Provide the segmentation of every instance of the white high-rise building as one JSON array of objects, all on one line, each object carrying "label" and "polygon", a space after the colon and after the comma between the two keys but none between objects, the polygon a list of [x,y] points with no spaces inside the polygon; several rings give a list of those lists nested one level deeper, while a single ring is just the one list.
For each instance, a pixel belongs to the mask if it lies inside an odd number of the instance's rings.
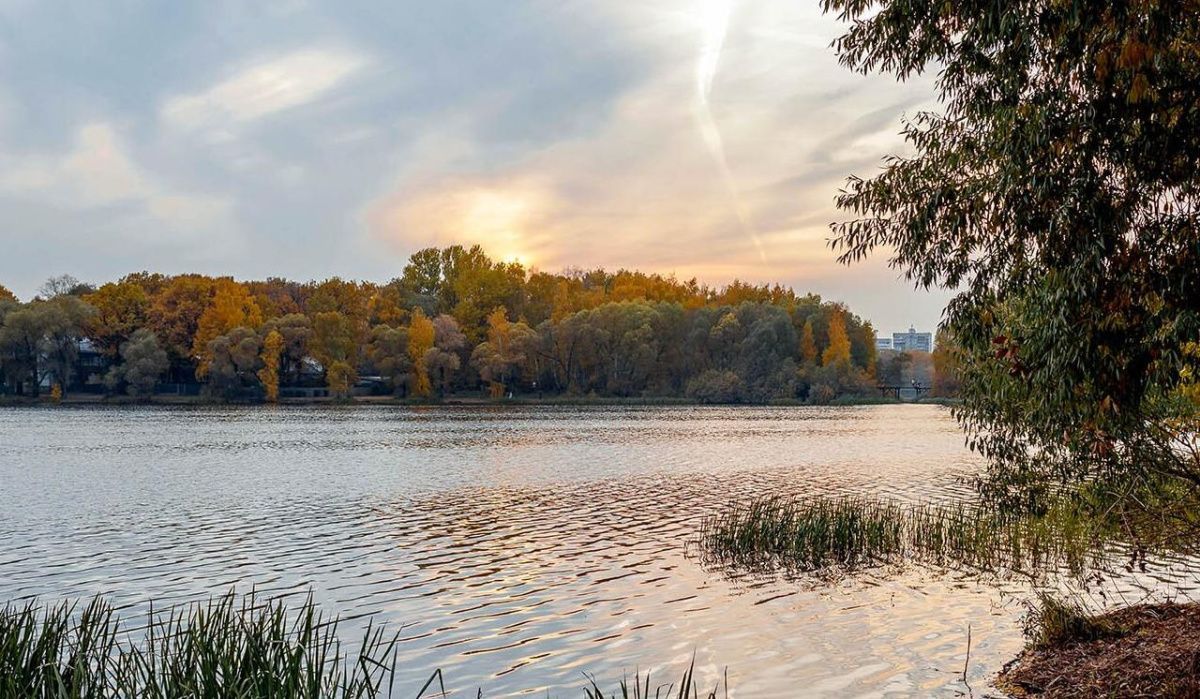
[{"label": "white high-rise building", "polygon": [[891,344],[893,349],[897,351],[916,351],[931,352],[933,348],[933,334],[929,332],[918,332],[911,325],[907,332],[893,333]]}]

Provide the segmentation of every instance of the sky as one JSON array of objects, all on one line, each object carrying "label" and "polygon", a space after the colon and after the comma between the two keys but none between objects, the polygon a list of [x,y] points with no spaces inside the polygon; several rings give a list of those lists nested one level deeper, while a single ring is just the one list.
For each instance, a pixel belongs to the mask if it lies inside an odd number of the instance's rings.
[{"label": "sky", "polygon": [[253,3],[210,0],[71,2],[0,0],[0,282],[26,299],[52,274],[101,283],[138,270],[318,279],[336,276],[384,281],[399,275],[409,255],[422,247],[480,243],[492,256],[553,273],[568,268],[632,268],[722,285],[730,281],[777,282],[843,302],[884,332],[935,328],[949,294],[916,290],[886,265],[885,250],[863,264],[840,266],[828,246],[837,192],[847,176],[876,174],[885,155],[907,152],[898,134],[903,116],[937,107],[931,77],[899,83],[888,75],[861,76],[840,67],[830,43],[845,27],[820,12],[817,0],[398,0],[393,2],[265,0]]}]

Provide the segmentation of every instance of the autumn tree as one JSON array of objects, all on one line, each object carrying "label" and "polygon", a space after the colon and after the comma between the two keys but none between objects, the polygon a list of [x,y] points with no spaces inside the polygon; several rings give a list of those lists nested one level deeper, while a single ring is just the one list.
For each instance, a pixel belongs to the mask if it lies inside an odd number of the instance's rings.
[{"label": "autumn tree", "polygon": [[227,278],[217,280],[212,299],[199,319],[193,346],[193,356],[198,359],[197,377],[202,379],[207,373],[212,358],[208,348],[213,339],[240,327],[256,329],[263,323],[262,313],[254,299],[245,286]]},{"label": "autumn tree", "polygon": [[811,318],[804,323],[800,343],[800,354],[802,359],[807,363],[815,364],[818,357],[818,350],[815,342],[813,326]]},{"label": "autumn tree", "polygon": [[294,383],[299,380],[302,364],[308,353],[308,346],[312,333],[312,323],[307,316],[297,313],[292,313],[266,321],[260,331],[265,336],[273,332],[278,332],[283,340],[279,357],[279,377],[282,384]]},{"label": "autumn tree", "polygon": [[528,348],[536,336],[528,326],[520,321],[515,323],[508,321],[504,307],[497,307],[487,318],[488,323],[487,340],[479,344],[472,353],[471,361],[484,380],[489,382],[492,397],[502,397],[517,369],[525,362],[529,355]]},{"label": "autumn tree", "polygon": [[394,395],[398,395],[410,383],[409,379],[413,366],[409,351],[409,333],[407,329],[380,324],[373,327],[366,348],[366,357]]},{"label": "autumn tree", "polygon": [[846,331],[845,312],[839,308],[834,311],[830,318],[828,333],[828,342],[822,356],[822,366],[849,366],[851,357],[850,353],[851,347],[849,338]]},{"label": "autumn tree", "polygon": [[327,386],[332,397],[341,400],[349,399],[352,394],[352,389],[358,378],[357,372],[352,365],[345,361],[335,361],[327,370]]},{"label": "autumn tree", "polygon": [[147,314],[147,327],[153,331],[174,361],[184,364],[192,362],[201,317],[209,306],[214,290],[215,281],[201,275],[180,275],[170,278],[157,292],[151,292],[151,302]]},{"label": "autumn tree", "polygon": [[424,362],[427,373],[436,384],[439,394],[443,395],[448,391],[456,373],[461,365],[460,353],[464,350],[467,344],[466,337],[461,331],[456,320],[448,314],[442,314],[433,319],[434,331],[434,345],[425,353]]},{"label": "autumn tree", "polygon": [[959,390],[959,373],[961,369],[957,346],[949,329],[943,328],[938,331],[935,341],[935,346],[932,353],[933,373],[932,391],[933,395],[941,397],[952,397],[957,395]]},{"label": "autumn tree", "polygon": [[39,289],[39,299],[50,300],[63,296],[83,296],[95,290],[91,286],[68,274],[64,274],[48,279]]},{"label": "autumn tree", "polygon": [[276,329],[272,328],[263,337],[260,358],[262,366],[257,375],[263,387],[266,400],[271,403],[277,403],[279,396],[281,359],[284,349],[285,340],[282,334]]},{"label": "autumn tree", "polygon": [[993,491],[1023,498],[1059,480],[1078,481],[1104,476],[1171,473],[1200,486],[1200,464],[1179,441],[1194,443],[1195,423],[1179,419],[1179,406],[1165,399],[1196,360],[1181,349],[1200,333],[1200,109],[1200,13],[1191,2],[969,3],[824,0],[824,9],[838,13],[851,27],[835,44],[843,64],[861,72],[884,70],[902,79],[936,66],[939,111],[919,113],[903,130],[913,155],[889,159],[875,178],[851,177],[837,203],[847,216],[835,226],[835,245],[847,263],[886,247],[890,263],[918,285],[958,289],[944,320],[962,350],[960,418],[976,446],[990,456]]},{"label": "autumn tree", "polygon": [[[312,333],[308,344],[310,353],[321,365],[324,371],[327,385],[331,379],[328,371],[336,363],[352,365],[357,361],[357,347],[355,327],[352,320],[339,311],[328,311],[315,314],[312,318]],[[346,376],[344,371],[336,378],[340,380]]]},{"label": "autumn tree", "polygon": [[425,360],[425,356],[434,346],[436,335],[436,330],[433,323],[420,308],[413,308],[408,333],[408,354],[412,369],[413,378],[412,387],[413,394],[419,397],[429,397],[432,393],[432,386]]},{"label": "autumn tree", "polygon": [[123,386],[129,395],[139,398],[146,398],[153,395],[155,386],[170,365],[166,351],[162,348],[153,332],[145,328],[139,328],[118,348],[121,362],[111,368],[105,378],[105,383],[112,392]]},{"label": "autumn tree", "polygon": [[0,284],[0,302],[7,302],[16,303],[20,300],[7,288],[4,285]]},{"label": "autumn tree", "polygon": [[118,282],[102,284],[96,291],[85,296],[84,300],[96,310],[89,323],[88,335],[100,351],[110,357],[116,357],[122,345],[132,337],[133,333],[147,325],[150,297],[142,286],[131,281],[123,280]]},{"label": "autumn tree", "polygon": [[208,359],[207,384],[206,388],[209,394],[229,398],[242,397],[253,393],[258,387],[258,371],[263,365],[260,357],[262,340],[254,329],[243,326],[232,329],[227,333],[211,340],[205,352]]}]

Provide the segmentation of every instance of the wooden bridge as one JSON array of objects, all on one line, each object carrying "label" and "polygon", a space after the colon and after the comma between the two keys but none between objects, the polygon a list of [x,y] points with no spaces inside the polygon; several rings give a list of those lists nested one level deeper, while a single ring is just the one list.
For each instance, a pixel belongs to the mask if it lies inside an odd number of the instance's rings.
[{"label": "wooden bridge", "polygon": [[877,387],[881,392],[882,395],[886,396],[890,393],[894,394],[897,401],[902,400],[901,391],[912,391],[914,395],[914,400],[919,399],[922,393],[927,392],[931,390],[931,386],[923,385],[915,382],[909,385],[902,384],[898,385],[879,384]]}]

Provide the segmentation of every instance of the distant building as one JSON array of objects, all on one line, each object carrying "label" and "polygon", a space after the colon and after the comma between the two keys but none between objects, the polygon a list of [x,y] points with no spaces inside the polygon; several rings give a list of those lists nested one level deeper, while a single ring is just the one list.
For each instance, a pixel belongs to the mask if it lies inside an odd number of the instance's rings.
[{"label": "distant building", "polygon": [[875,339],[875,346],[876,350],[889,350],[893,349],[893,342],[891,338],[877,337]]},{"label": "distant building", "polygon": [[891,349],[898,351],[914,351],[931,352],[933,348],[933,334],[929,332],[917,332],[914,327],[911,327],[907,332],[893,333],[891,344]]}]

